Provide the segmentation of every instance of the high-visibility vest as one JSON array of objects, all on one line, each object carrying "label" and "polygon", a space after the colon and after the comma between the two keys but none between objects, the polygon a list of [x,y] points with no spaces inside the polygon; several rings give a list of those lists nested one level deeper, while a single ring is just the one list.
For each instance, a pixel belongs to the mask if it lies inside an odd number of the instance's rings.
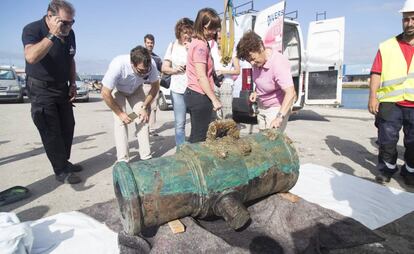
[{"label": "high-visibility vest", "polygon": [[396,38],[394,37],[380,44],[380,51],[382,60],[381,87],[377,91],[377,97],[380,102],[396,102],[405,100],[414,101],[414,65],[412,60],[407,73],[407,63]]}]

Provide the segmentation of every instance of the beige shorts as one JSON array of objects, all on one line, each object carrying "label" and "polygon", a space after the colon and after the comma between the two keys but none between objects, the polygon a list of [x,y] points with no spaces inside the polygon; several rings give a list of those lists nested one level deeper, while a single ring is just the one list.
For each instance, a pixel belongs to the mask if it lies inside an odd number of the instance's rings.
[{"label": "beige shorts", "polygon": [[[264,107],[259,105],[259,112],[257,116],[259,130],[263,130],[271,128],[270,127],[271,122],[275,119],[280,109],[280,107]],[[280,129],[283,133],[286,128],[286,127],[291,110],[289,110],[289,111],[286,115],[279,129]]]}]

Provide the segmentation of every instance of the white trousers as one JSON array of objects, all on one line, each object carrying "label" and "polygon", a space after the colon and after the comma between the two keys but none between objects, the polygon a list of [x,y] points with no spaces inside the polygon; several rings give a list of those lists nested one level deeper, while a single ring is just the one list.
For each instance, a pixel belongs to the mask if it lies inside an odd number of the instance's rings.
[{"label": "white trousers", "polygon": [[[113,113],[114,119],[114,130],[115,142],[117,153],[117,157],[118,161],[124,161],[128,162],[130,160],[129,153],[128,128],[120,119],[115,113]],[[126,112],[126,102],[128,102],[132,110],[137,114],[145,99],[145,95],[143,90],[143,86],[139,86],[135,92],[131,95],[115,90],[111,93],[115,101],[124,112]],[[149,130],[148,123],[141,123],[137,117],[134,122],[135,126],[135,134],[138,140],[140,158],[143,160],[150,159],[151,155],[149,139]]]}]

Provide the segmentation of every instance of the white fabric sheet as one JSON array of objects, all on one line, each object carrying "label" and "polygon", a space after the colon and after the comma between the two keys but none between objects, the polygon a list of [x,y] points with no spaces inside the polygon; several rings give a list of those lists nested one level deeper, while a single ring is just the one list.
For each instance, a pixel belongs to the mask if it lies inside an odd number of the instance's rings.
[{"label": "white fabric sheet", "polygon": [[333,210],[345,216],[350,217],[360,222],[371,229],[376,229],[397,219],[413,211],[414,211],[414,194],[388,187],[366,180],[331,169],[322,166],[311,164],[301,165],[299,178],[297,183],[290,192],[310,202],[315,203],[325,208]]},{"label": "white fabric sheet", "polygon": [[105,225],[86,215],[79,212],[70,212],[66,213],[60,213],[56,215],[40,219],[36,221],[28,222],[32,229],[34,237],[34,241],[31,254],[44,254],[48,253],[71,254],[95,253],[104,254],[115,254],[119,253],[117,238],[117,233],[113,232]]},{"label": "white fabric sheet", "polygon": [[25,254],[30,253],[32,247],[33,241],[33,234],[31,229],[27,224],[21,223],[15,213],[0,213],[0,254]]}]

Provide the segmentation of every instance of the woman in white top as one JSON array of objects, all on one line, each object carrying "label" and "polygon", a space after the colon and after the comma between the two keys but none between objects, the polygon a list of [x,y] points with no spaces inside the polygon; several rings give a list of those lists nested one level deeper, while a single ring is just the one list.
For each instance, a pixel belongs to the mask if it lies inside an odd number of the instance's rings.
[{"label": "woman in white top", "polygon": [[185,73],[187,58],[187,45],[190,41],[193,30],[193,21],[187,18],[182,18],[175,24],[175,32],[176,40],[172,43],[169,44],[165,54],[162,66],[162,73],[171,75],[170,87],[172,99],[175,121],[175,139],[177,148],[185,142],[185,132],[186,110],[186,106],[184,100],[184,95],[187,85],[187,77]]},{"label": "woman in white top", "polygon": [[221,60],[222,60],[221,51],[221,35],[220,31],[217,35],[217,43],[213,42],[215,44],[211,48],[211,52],[214,62],[214,66],[217,76],[224,75],[224,78],[220,88],[216,87],[215,91],[220,100],[222,104],[221,112],[217,112],[217,116],[222,119],[228,118],[232,118],[232,108],[233,90],[234,82],[237,78],[240,73],[240,66],[239,59],[233,53],[233,57],[228,64],[223,64]]}]

